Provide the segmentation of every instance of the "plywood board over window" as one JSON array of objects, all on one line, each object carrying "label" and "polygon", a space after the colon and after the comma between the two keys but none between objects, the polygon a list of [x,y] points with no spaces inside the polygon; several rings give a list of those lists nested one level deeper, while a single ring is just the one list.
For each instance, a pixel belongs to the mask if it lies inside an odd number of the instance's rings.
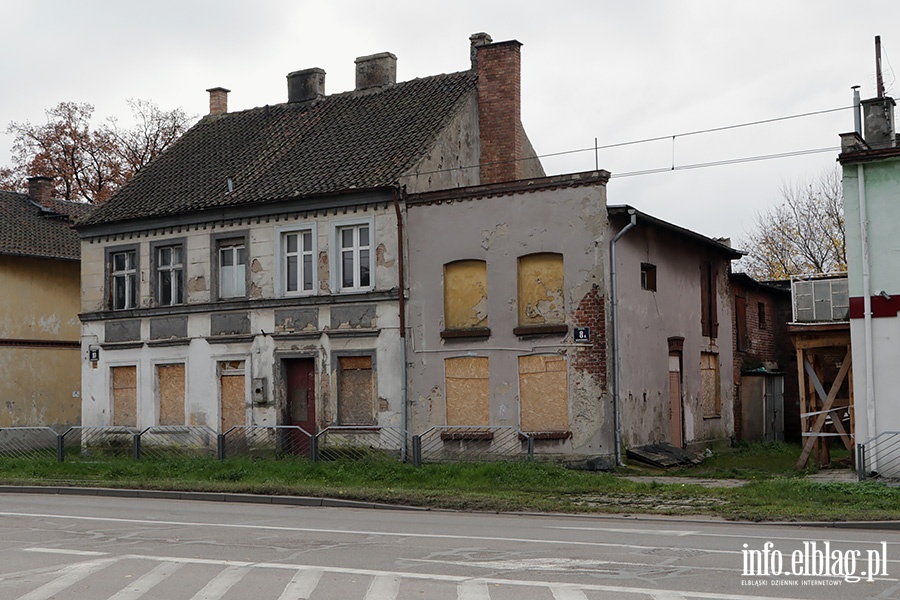
[{"label": "plywood board over window", "polygon": [[487,299],[487,283],[486,262],[479,260],[461,260],[444,265],[444,310],[445,330],[486,328],[488,324]]},{"label": "plywood board over window", "polygon": [[222,432],[227,432],[232,426],[246,426],[246,408],[245,361],[229,361],[219,363],[220,393],[220,424]]},{"label": "plywood board over window", "polygon": [[375,424],[375,383],[372,356],[348,356],[339,358],[339,421],[341,425],[360,425],[367,426]]},{"label": "plywood board over window", "polygon": [[446,399],[446,424],[452,426],[486,426],[490,424],[490,382],[489,361],[488,357],[458,357],[445,359]]},{"label": "plywood board over window", "polygon": [[519,376],[520,418],[522,430],[528,432],[560,432],[567,431],[569,426],[566,372],[567,368],[565,359],[557,354],[547,356],[520,356],[518,360]]},{"label": "plywood board over window", "polygon": [[136,366],[111,367],[113,398],[113,425],[133,428],[137,426],[137,395]]},{"label": "plywood board over window", "polygon": [[565,313],[563,289],[564,272],[562,255],[554,253],[540,253],[520,257],[518,261],[518,279],[517,283],[519,324],[523,326],[536,325],[561,324],[565,323]]},{"label": "plywood board over window", "polygon": [[159,406],[159,425],[185,425],[185,364],[157,365],[157,379]]},{"label": "plywood board over window", "polygon": [[721,416],[721,395],[719,355],[715,353],[702,352],[701,357],[701,399],[703,415],[706,418],[718,417]]}]

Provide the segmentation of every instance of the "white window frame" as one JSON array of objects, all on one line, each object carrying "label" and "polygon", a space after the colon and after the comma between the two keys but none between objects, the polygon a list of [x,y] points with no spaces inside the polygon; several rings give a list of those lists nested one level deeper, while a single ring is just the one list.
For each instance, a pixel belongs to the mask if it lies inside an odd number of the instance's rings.
[{"label": "white window frame", "polygon": [[[218,261],[217,267],[218,271],[218,298],[223,299],[245,298],[247,295],[247,290],[246,281],[249,258],[246,245],[242,239],[239,243],[232,243],[227,240],[221,240],[217,245],[216,249]],[[234,267],[238,266],[237,260],[233,260],[233,264],[226,267],[222,258],[225,251],[231,252],[233,259],[237,258],[239,249],[243,249],[245,261],[239,278],[235,275],[239,271]],[[230,275],[231,283],[237,293],[230,294],[226,295],[225,290],[226,270],[228,270]]]},{"label": "white window frame", "polygon": [[[377,246],[375,236],[374,217],[359,219],[349,219],[333,221],[331,224],[329,240],[330,248],[330,281],[332,291],[341,293],[362,292],[375,290],[375,250]],[[369,227],[369,243],[367,247],[369,254],[369,285],[364,286],[360,285],[359,252],[361,248],[358,243],[358,232],[354,232],[354,245],[351,250],[354,256],[354,286],[342,286],[343,250],[341,243],[341,231],[350,228],[357,229],[363,226]]]},{"label": "white window frame", "polygon": [[[185,248],[183,243],[154,245],[156,274],[156,301],[158,306],[177,306],[185,303],[184,269],[185,257]],[[169,272],[169,290],[171,301],[167,304],[161,303],[163,287],[163,272]],[[170,250],[171,262],[166,265],[161,264],[160,255],[163,250]],[[181,254],[180,262],[174,262],[174,252],[177,248]],[[181,293],[181,301],[178,300],[178,293],[179,289]]]},{"label": "white window frame", "polygon": [[[276,228],[275,245],[275,265],[277,288],[279,296],[306,296],[318,294],[318,250],[317,227],[315,223],[303,224],[305,225],[288,226]],[[291,291],[287,289],[288,276],[287,257],[288,257],[286,236],[298,234],[298,283],[300,289]],[[311,275],[312,289],[306,290],[302,289],[303,277],[304,273],[302,260],[303,254],[311,253]],[[311,235],[311,248],[307,251],[302,251],[302,236],[305,232]]]},{"label": "white window frame", "polygon": [[[139,282],[137,278],[138,273],[139,255],[139,251],[136,247],[117,251],[110,251],[110,260],[111,309],[116,310],[127,310],[136,308],[139,294]],[[123,283],[125,295],[124,306],[116,306],[116,280],[121,279]],[[125,255],[125,268],[121,270],[115,270],[115,261],[117,255]],[[131,256],[131,260],[129,265],[129,256]]]}]

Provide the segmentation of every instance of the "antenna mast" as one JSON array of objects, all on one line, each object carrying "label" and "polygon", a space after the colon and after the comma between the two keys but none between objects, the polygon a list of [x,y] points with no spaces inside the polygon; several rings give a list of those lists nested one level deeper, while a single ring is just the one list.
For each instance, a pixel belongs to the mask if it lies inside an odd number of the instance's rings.
[{"label": "antenna mast", "polygon": [[875,36],[875,50],[876,66],[877,88],[877,98],[884,98],[884,85],[882,73],[881,56],[881,40],[880,36]]}]

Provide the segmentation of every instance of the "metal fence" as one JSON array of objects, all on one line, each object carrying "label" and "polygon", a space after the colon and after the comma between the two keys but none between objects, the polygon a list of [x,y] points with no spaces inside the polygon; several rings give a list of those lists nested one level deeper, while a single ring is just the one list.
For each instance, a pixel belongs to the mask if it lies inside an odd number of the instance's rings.
[{"label": "metal fence", "polygon": [[900,432],[893,432],[882,433],[864,443],[857,444],[857,473],[860,481],[870,478],[900,479]]},{"label": "metal fence", "polygon": [[534,451],[533,438],[512,427],[456,426],[434,426],[414,438],[413,461],[417,465],[426,462],[482,462],[523,460],[533,458]]},{"label": "metal fence", "polygon": [[221,434],[206,426],[155,426],[142,429],[123,427],[88,427],[76,426],[59,433],[48,427],[22,427],[0,428],[0,458],[54,459],[60,461],[83,460],[90,461],[125,458],[151,460],[197,458],[297,459],[315,461],[356,460],[379,458],[413,463],[515,461],[533,458],[534,449],[532,437],[512,427],[458,426],[433,427],[417,436],[399,427],[381,426],[366,427],[330,426],[314,435],[297,426],[249,426],[233,427]]}]

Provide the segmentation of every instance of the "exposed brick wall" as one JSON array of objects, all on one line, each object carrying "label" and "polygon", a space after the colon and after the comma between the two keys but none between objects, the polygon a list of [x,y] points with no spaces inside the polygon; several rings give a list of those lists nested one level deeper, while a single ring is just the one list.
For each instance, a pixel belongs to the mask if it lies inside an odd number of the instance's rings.
[{"label": "exposed brick wall", "polygon": [[[738,335],[736,323],[732,342],[733,348],[734,382],[736,386],[736,394],[734,406],[735,436],[740,440],[742,433],[742,402],[737,390],[741,380],[741,370],[758,368],[765,362],[775,363],[775,368],[785,373],[784,389],[785,429],[786,438],[790,439],[794,427],[799,427],[799,421],[795,426],[792,420],[796,411],[795,404],[798,391],[796,361],[794,353],[787,331],[787,324],[791,318],[790,296],[751,285],[747,285],[734,278],[731,282],[733,299],[739,296],[746,298],[746,321],[748,344],[746,349],[738,351]],[[765,325],[761,327],[759,321],[759,303],[765,307]],[[734,314],[737,319],[737,310],[735,306]]]},{"label": "exposed brick wall", "polygon": [[584,296],[573,314],[573,326],[590,328],[592,345],[577,349],[573,361],[576,371],[585,372],[594,377],[601,386],[605,386],[607,379],[606,346],[606,312],[605,299],[595,283],[589,293]]},{"label": "exposed brick wall", "polygon": [[523,131],[521,126],[520,43],[516,41],[508,41],[477,47],[479,128],[480,134],[480,183],[485,184],[522,179]]}]

